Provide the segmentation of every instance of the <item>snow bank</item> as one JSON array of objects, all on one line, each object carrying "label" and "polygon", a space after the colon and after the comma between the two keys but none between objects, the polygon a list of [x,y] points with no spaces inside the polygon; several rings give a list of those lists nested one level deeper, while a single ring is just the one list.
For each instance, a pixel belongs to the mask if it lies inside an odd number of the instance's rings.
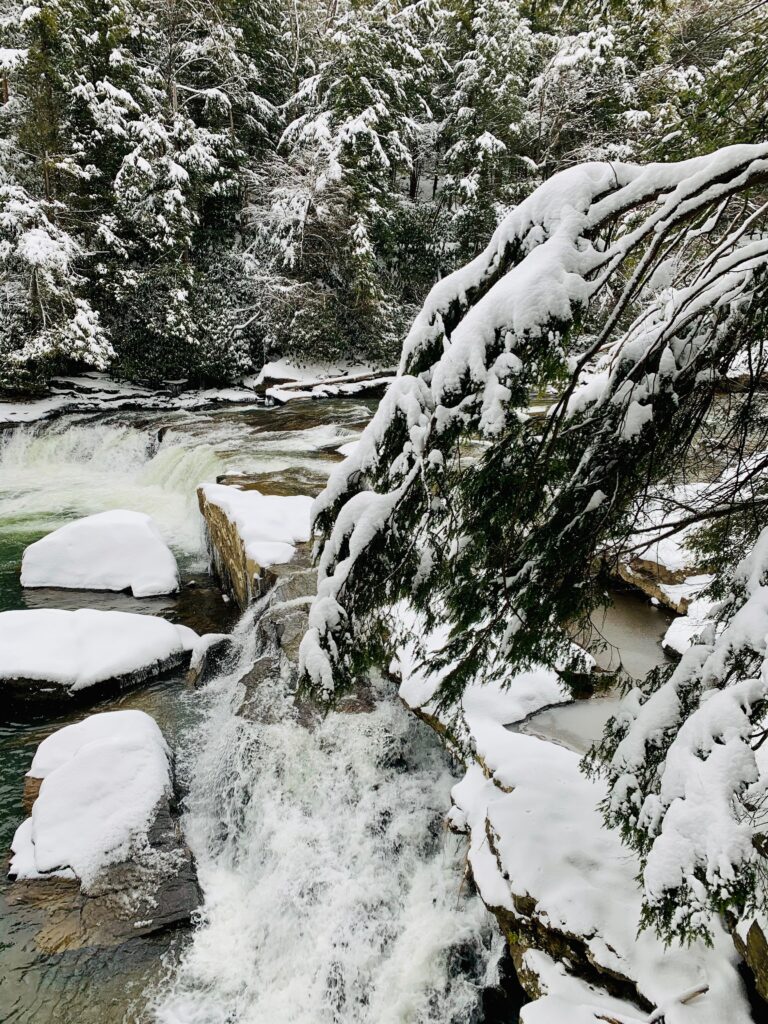
[{"label": "snow bank", "polygon": [[311,534],[310,514],[313,498],[301,495],[286,496],[278,495],[266,495],[254,489],[241,490],[233,486],[217,484],[204,484],[200,489],[208,503],[218,507],[235,527],[243,543],[246,556],[262,568],[290,561],[295,553],[295,544],[309,541]]},{"label": "snow bank", "polygon": [[668,628],[663,638],[662,643],[663,648],[674,655],[680,656],[691,647],[706,627],[712,623],[718,603],[704,598],[690,601],[686,614],[674,619]]},{"label": "snow bank", "polygon": [[51,587],[119,591],[130,589],[136,598],[172,593],[179,589],[178,568],[173,554],[164,541],[154,520],[144,513],[124,510],[114,510],[91,515],[65,525],[25,549],[22,562],[21,581],[23,587]]},{"label": "snow bank", "polygon": [[38,746],[29,775],[44,779],[30,817],[17,829],[12,845],[10,875],[26,879],[50,876],[77,877],[86,889],[107,865],[126,859],[148,830],[159,803],[172,792],[169,750],[157,724],[150,716],[136,709],[97,714],[55,732]]},{"label": "snow bank", "polygon": [[163,668],[171,661],[179,660],[183,654],[194,650],[200,639],[193,630],[158,617],[115,611],[39,609],[0,612],[0,681],[30,680],[54,683],[72,693],[111,679]]},{"label": "snow bank", "polygon": [[223,404],[252,404],[261,401],[251,388],[197,389],[156,388],[151,390],[138,385],[112,379],[107,374],[96,371],[77,376],[56,378],[51,382],[50,394],[42,398],[25,401],[0,401],[0,426],[35,422],[67,413],[86,411],[111,411],[135,408],[146,410],[173,409],[194,409]]},{"label": "snow bank", "polygon": [[699,942],[688,948],[666,947],[649,931],[638,933],[641,897],[636,881],[638,865],[615,833],[604,828],[598,805],[605,794],[604,787],[582,776],[577,753],[531,736],[507,731],[503,753],[498,741],[488,766],[494,774],[490,780],[476,764],[454,789],[453,825],[467,827],[471,835],[470,863],[480,892],[489,907],[501,907],[515,916],[513,894],[529,896],[535,901],[534,915],[546,928],[581,938],[589,958],[601,971],[630,979],[645,998],[655,1006],[663,1005],[703,982],[709,985],[709,993],[687,1006],[672,1005],[665,1016],[668,1023],[745,1024],[752,1019],[736,966],[738,959],[729,936],[718,925],[711,950]]},{"label": "snow bank", "polygon": [[299,383],[320,382],[339,377],[368,375],[381,372],[382,367],[372,364],[356,363],[346,360],[339,360],[332,363],[326,362],[303,363],[300,365],[290,358],[284,357],[266,363],[255,377],[246,378],[244,382],[248,385],[257,386],[270,382],[274,384],[285,382]]},{"label": "snow bank", "polygon": [[[454,790],[450,824],[470,834],[469,863],[485,905],[519,919],[514,897],[530,897],[535,908],[529,913],[543,929],[573,937],[583,946],[586,961],[608,976],[627,978],[650,1004],[666,1007],[666,1024],[747,1024],[752,1019],[736,966],[738,960],[730,936],[717,925],[711,950],[702,943],[666,948],[649,930],[638,934],[641,894],[636,881],[639,866],[633,854],[621,844],[618,834],[605,828],[598,807],[605,794],[604,784],[587,779],[579,769],[579,754],[564,747],[508,728],[542,707],[568,701],[555,673],[539,668],[512,678],[505,690],[496,684],[468,687],[460,708],[439,717],[469,770]],[[638,1016],[638,1010],[586,985],[540,950],[530,948],[524,958],[545,998],[526,1007],[522,1019],[528,1024],[594,1020],[594,1011]],[[435,716],[430,700],[438,682],[415,658],[407,642],[397,660],[403,677],[399,695],[412,707]],[[707,983],[709,991],[683,1006],[680,995]]]}]

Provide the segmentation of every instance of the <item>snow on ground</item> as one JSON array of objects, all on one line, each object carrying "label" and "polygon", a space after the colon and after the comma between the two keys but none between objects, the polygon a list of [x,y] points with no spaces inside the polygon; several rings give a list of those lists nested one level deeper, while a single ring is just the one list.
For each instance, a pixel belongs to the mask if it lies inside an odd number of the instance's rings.
[{"label": "snow on ground", "polygon": [[354,375],[323,380],[302,382],[301,386],[279,385],[268,387],[265,393],[268,399],[280,404],[299,399],[339,398],[350,397],[373,388],[386,388],[395,378],[394,373],[384,372],[362,375],[358,371]]},{"label": "snow on ground", "polygon": [[373,364],[355,363],[345,360],[339,360],[332,362],[298,363],[289,358],[279,358],[265,364],[257,375],[245,378],[244,383],[249,386],[259,386],[269,382],[290,382],[297,383],[318,382],[339,377],[368,375],[381,372],[382,368]]},{"label": "snow on ground", "polygon": [[126,859],[149,828],[158,804],[172,792],[170,753],[156,721],[140,710],[124,710],[93,715],[80,722],[58,730],[39,745],[28,776],[44,779],[30,815],[17,830],[12,844],[11,875],[26,879],[52,875],[79,878],[86,889],[107,865]]},{"label": "snow on ground", "polygon": [[37,399],[10,401],[0,401],[0,427],[40,421],[67,412],[100,411],[136,408],[157,410],[164,409],[195,409],[220,404],[252,404],[260,400],[251,388],[199,389],[172,390],[152,389],[112,379],[106,373],[93,372],[74,377],[57,378],[51,382],[50,394]]},{"label": "snow on ground", "polygon": [[26,548],[22,559],[21,582],[23,587],[60,587],[64,588],[119,591],[130,589],[135,597],[145,597],[172,593],[179,589],[178,570],[175,557],[164,541],[154,520],[144,513],[125,510],[111,510],[84,517],[61,527]]},{"label": "snow on ground", "polygon": [[72,611],[45,609],[7,611],[0,613],[0,680],[26,679],[50,682],[74,692],[110,679],[162,666],[174,657],[195,649],[200,639],[193,630],[158,617],[124,612],[83,609]]},{"label": "snow on ground", "polygon": [[[586,778],[579,769],[579,754],[562,746],[506,728],[540,708],[567,700],[553,673],[540,668],[513,678],[505,690],[498,685],[470,686],[457,713],[440,716],[459,746],[468,771],[452,793],[451,825],[470,833],[469,864],[486,905],[516,913],[512,895],[533,897],[536,917],[546,927],[581,937],[590,960],[605,971],[632,979],[640,993],[655,1006],[668,1005],[666,1024],[748,1024],[752,1017],[736,967],[738,958],[729,935],[715,922],[713,946],[666,947],[648,930],[638,934],[641,895],[636,881],[638,863],[616,834],[604,827],[598,807],[605,794],[604,784]],[[527,1006],[521,1019],[527,1024],[561,1024],[564,1020],[593,1024],[595,1009],[618,1012],[622,1004],[576,980],[550,959],[545,971],[530,950],[528,966],[539,976],[545,998]],[[407,643],[397,661],[402,675],[400,694],[407,704],[435,714],[429,703],[437,683],[416,660]],[[704,983],[710,991],[683,1006],[678,997]],[[640,1018],[639,1010],[626,1005],[622,1011],[628,1020]]]},{"label": "snow on ground", "polygon": [[235,527],[242,540],[247,557],[262,567],[289,562],[295,554],[295,544],[309,541],[311,534],[310,516],[313,499],[302,495],[287,496],[263,494],[255,489],[241,490],[234,486],[215,484],[206,484],[201,487],[205,497],[209,503],[220,508]]}]

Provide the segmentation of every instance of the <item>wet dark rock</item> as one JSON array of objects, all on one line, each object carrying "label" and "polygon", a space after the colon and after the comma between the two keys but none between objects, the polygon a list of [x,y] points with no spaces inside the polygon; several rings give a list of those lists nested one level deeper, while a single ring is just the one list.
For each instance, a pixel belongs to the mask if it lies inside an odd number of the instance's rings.
[{"label": "wet dark rock", "polygon": [[208,646],[203,653],[198,664],[190,667],[187,676],[188,681],[196,687],[201,687],[213,678],[221,674],[236,655],[237,649],[231,636],[223,636]]},{"label": "wet dark rock", "polygon": [[64,685],[44,680],[20,678],[0,678],[0,703],[7,712],[36,714],[41,713],[57,713],[78,707],[90,706],[107,697],[113,697],[121,693],[164,678],[190,664],[191,651],[179,651],[166,658],[122,675],[109,678],[79,689],[72,689]]},{"label": "wet dark rock", "polygon": [[737,926],[732,926],[732,934],[737,951],[744,961],[752,977],[755,993],[762,1005],[763,1019],[768,1021],[768,939],[759,921],[753,920],[745,934]]},{"label": "wet dark rock", "polygon": [[[77,880],[56,877],[14,881],[9,894],[9,903],[26,902],[44,911],[44,923],[37,937],[37,944],[43,953],[56,953],[88,947],[115,947],[134,938],[174,928],[189,922],[202,899],[193,858],[182,833],[177,810],[165,799],[158,807],[143,844],[130,859],[107,867],[85,892]],[[32,789],[25,787],[25,799]]]}]

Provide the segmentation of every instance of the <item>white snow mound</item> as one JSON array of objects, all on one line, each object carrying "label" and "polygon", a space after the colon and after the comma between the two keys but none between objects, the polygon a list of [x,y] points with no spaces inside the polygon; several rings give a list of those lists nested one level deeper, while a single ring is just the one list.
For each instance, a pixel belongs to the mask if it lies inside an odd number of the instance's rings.
[{"label": "white snow mound", "polygon": [[17,830],[12,844],[11,875],[20,878],[37,878],[50,875],[78,878],[86,889],[106,866],[126,858],[145,835],[160,801],[172,792],[170,753],[156,721],[138,709],[97,714],[55,732],[39,745],[29,775],[44,779],[30,816]]},{"label": "white snow mound", "polygon": [[230,485],[206,484],[201,487],[207,501],[220,508],[235,527],[243,543],[247,556],[263,568],[288,562],[293,558],[296,543],[309,541],[311,534],[311,511],[313,499],[304,495],[284,496],[263,494],[256,489],[242,490]]},{"label": "white snow mound", "polygon": [[158,617],[116,611],[40,609],[0,612],[0,680],[25,679],[50,682],[77,691],[106,680],[150,668],[186,651],[194,651],[200,639],[193,630]]},{"label": "white snow mound", "polygon": [[111,510],[82,518],[61,527],[28,547],[23,556],[21,578],[22,586],[119,591],[130,589],[135,597],[146,597],[171,593],[179,590],[179,575],[175,557],[163,539],[153,519],[144,513],[125,510]]}]

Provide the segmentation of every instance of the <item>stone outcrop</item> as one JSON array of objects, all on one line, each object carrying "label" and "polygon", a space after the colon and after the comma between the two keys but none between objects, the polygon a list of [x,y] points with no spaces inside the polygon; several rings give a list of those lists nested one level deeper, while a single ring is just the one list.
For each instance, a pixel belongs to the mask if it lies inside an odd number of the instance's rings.
[{"label": "stone outcrop", "polygon": [[91,715],[54,732],[40,743],[25,781],[22,803],[29,816],[17,829],[12,842],[9,868],[11,901],[30,904],[43,910],[43,924],[36,941],[45,953],[87,947],[112,947],[140,935],[151,934],[187,922],[202,900],[193,859],[182,832],[171,753],[155,721],[144,712],[129,709]]},{"label": "stone outcrop", "polygon": [[[268,678],[286,678],[291,689],[296,687],[298,680],[298,655],[300,642],[307,628],[309,608],[316,589],[316,570],[310,566],[308,546],[304,546],[294,561],[285,565],[273,567],[271,574],[272,587],[266,607],[256,622],[257,648],[261,653],[243,679],[244,691],[239,713],[244,717],[263,717],[263,707],[259,702],[259,686]],[[300,714],[308,721],[318,712],[308,706],[299,708]]]},{"label": "stone outcrop", "polygon": [[256,587],[256,579],[261,575],[261,567],[247,556],[244,543],[235,525],[218,506],[208,501],[203,488],[197,488],[198,502],[205,525],[206,539],[211,568],[223,588],[237,603],[243,610],[257,594]]},{"label": "stone outcrop", "polygon": [[190,651],[182,651],[128,673],[102,680],[82,689],[73,689],[44,680],[20,677],[10,679],[0,678],[0,700],[5,708],[12,708],[15,712],[44,713],[56,713],[81,707],[91,706],[108,697],[114,697],[121,693],[162,679],[188,667],[190,660]]},{"label": "stone outcrop", "polygon": [[[768,939],[766,935],[767,928],[764,920],[755,919],[750,922],[742,922],[733,925],[732,932],[736,949],[746,964],[753,978],[757,994],[768,1006]],[[763,1008],[763,1020],[768,1019],[768,1012]]]},{"label": "stone outcrop", "polygon": [[39,608],[0,612],[0,698],[6,707],[36,710],[62,709],[87,704],[158,678],[180,667],[186,667],[201,642],[200,636],[188,627],[168,621],[164,617],[109,610]]},{"label": "stone outcrop", "polygon": [[[254,600],[267,594],[285,574],[285,564],[292,566],[288,574],[293,574],[296,567],[306,567],[309,563],[309,543],[296,543],[296,552],[290,562],[264,566],[249,555],[246,544],[237,525],[226,513],[224,509],[209,498],[204,487],[200,487],[197,492],[200,510],[205,524],[206,540],[211,568],[223,588],[243,610]],[[242,489],[239,484],[236,490]],[[258,490],[263,493],[263,487]]]},{"label": "stone outcrop", "polygon": [[663,606],[680,615],[686,614],[691,603],[697,599],[700,593],[711,581],[711,577],[705,573],[698,574],[693,566],[682,570],[670,570],[661,564],[646,558],[634,558],[627,562],[620,562],[616,568],[616,574],[622,582],[640,591]]},{"label": "stone outcrop", "polygon": [[[202,901],[192,854],[183,836],[176,807],[166,800],[158,806],[154,820],[147,833],[145,845],[131,859],[107,867],[85,892],[77,880],[57,877],[17,880],[10,887],[9,902],[26,902],[44,911],[43,924],[37,936],[37,945],[43,953],[56,953],[87,947],[114,947],[134,938],[186,924]],[[25,802],[32,791],[32,784],[41,780],[28,780],[25,789]]]}]

